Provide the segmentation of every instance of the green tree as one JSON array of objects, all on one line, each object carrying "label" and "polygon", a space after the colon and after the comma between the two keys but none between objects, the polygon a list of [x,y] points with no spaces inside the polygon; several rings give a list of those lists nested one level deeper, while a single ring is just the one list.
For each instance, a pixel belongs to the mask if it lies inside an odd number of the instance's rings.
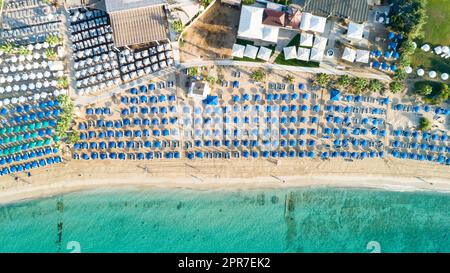
[{"label": "green tree", "polygon": [[31,54],[31,51],[25,47],[23,46],[21,46],[17,51],[17,53],[21,55],[26,56]]},{"label": "green tree", "polygon": [[46,41],[51,47],[53,47],[61,43],[62,43],[62,39],[59,37],[55,35],[51,34],[47,36]]},{"label": "green tree", "polygon": [[419,124],[418,129],[422,131],[427,131],[431,129],[432,123],[429,119],[422,117],[421,117],[419,121]]},{"label": "green tree", "polygon": [[257,1],[255,0],[242,0],[242,4],[247,5],[251,5],[255,3]]},{"label": "green tree", "polygon": [[373,92],[379,93],[383,91],[384,86],[382,82],[380,80],[376,79],[371,79],[369,83],[369,89]]},{"label": "green tree", "polygon": [[405,80],[407,76],[406,72],[402,69],[398,69],[395,73],[393,77],[394,80],[403,81]]},{"label": "green tree", "polygon": [[265,71],[261,69],[258,70],[254,71],[253,71],[251,75],[251,78],[256,82],[264,82],[266,75]]},{"label": "green tree", "polygon": [[446,84],[441,84],[439,91],[439,92],[436,96],[437,105],[438,104],[440,104],[448,100],[449,96],[449,86]]},{"label": "green tree", "polygon": [[336,83],[339,88],[345,88],[349,87],[352,81],[349,75],[344,74],[344,75],[339,76]]},{"label": "green tree", "polygon": [[391,82],[390,81],[389,87],[390,91],[395,94],[396,93],[403,91],[405,87],[404,88],[404,83],[400,81],[396,80],[395,80]]},{"label": "green tree", "polygon": [[67,76],[63,76],[59,78],[58,79],[58,86],[59,88],[68,89],[69,85],[68,77]]},{"label": "green tree", "polygon": [[358,94],[366,90],[369,85],[369,81],[367,79],[358,77],[354,77],[356,78],[353,78],[352,83],[353,90]]},{"label": "green tree", "polygon": [[198,76],[198,68],[196,67],[191,67],[187,69],[188,76],[194,77]]},{"label": "green tree", "polygon": [[419,91],[419,94],[423,96],[427,96],[431,94],[433,91],[433,89],[431,85],[427,85],[423,86]]},{"label": "green tree", "polygon": [[322,88],[324,88],[328,87],[331,81],[331,76],[329,74],[323,73],[317,73],[315,77],[314,84]]},{"label": "green tree", "polygon": [[216,83],[216,78],[212,76],[208,76],[207,75],[206,80],[209,84],[210,86],[214,86]]},{"label": "green tree", "polygon": [[286,80],[289,84],[293,84],[295,80],[295,77],[293,75],[289,74],[286,75]]},{"label": "green tree", "polygon": [[61,95],[57,97],[59,102],[62,112],[56,126],[56,134],[60,140],[66,139],[67,135],[72,123],[74,110],[74,104],[68,95]]},{"label": "green tree", "polygon": [[5,53],[5,54],[10,55],[14,54],[16,52],[16,48],[15,44],[8,42],[5,43],[0,46],[0,50]]},{"label": "green tree", "polygon": [[45,57],[50,60],[55,60],[57,57],[57,53],[52,49],[49,48],[45,50]]},{"label": "green tree", "polygon": [[172,27],[176,33],[181,33],[184,29],[184,27],[181,21],[182,20],[175,20],[174,22],[173,20]]}]

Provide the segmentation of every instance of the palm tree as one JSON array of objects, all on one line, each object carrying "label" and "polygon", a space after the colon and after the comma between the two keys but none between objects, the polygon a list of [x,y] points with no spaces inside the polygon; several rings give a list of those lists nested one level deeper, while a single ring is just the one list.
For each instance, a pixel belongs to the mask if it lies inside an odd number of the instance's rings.
[{"label": "palm tree", "polygon": [[347,88],[351,83],[351,79],[348,75],[344,74],[346,75],[341,75],[337,80],[337,86],[341,88]]},{"label": "palm tree", "polygon": [[377,79],[372,79],[369,83],[369,89],[373,92],[380,93],[383,89],[383,84]]},{"label": "palm tree", "polygon": [[322,88],[324,88],[328,86],[331,80],[331,76],[329,74],[323,73],[318,73],[316,75],[314,83],[318,86]]},{"label": "palm tree", "polygon": [[368,80],[364,78],[357,77],[353,79],[352,86],[354,91],[358,94],[365,90],[368,86],[369,85]]},{"label": "palm tree", "polygon": [[55,60],[57,56],[56,52],[52,49],[49,48],[45,50],[45,55],[47,59],[51,60]]},{"label": "palm tree", "polygon": [[263,82],[266,76],[266,74],[264,70],[260,69],[258,70],[257,70],[253,72],[252,71],[251,78],[256,82]]},{"label": "palm tree", "polygon": [[286,79],[289,84],[293,84],[295,79],[295,77],[293,75],[289,74],[286,76]]},{"label": "palm tree", "polygon": [[50,35],[46,38],[46,42],[52,47],[53,47],[59,44],[60,42],[61,44],[61,40],[58,36],[54,35],[50,34],[52,35]]},{"label": "palm tree", "polygon": [[5,43],[0,46],[0,50],[4,52],[5,54],[10,55],[14,54],[16,50],[15,45],[9,42],[7,42]]}]

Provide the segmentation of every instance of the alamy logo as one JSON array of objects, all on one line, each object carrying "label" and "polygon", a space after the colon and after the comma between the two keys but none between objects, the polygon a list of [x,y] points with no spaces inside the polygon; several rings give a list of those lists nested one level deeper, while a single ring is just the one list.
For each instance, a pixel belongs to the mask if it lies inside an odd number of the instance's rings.
[{"label": "alamy logo", "polygon": [[367,247],[366,247],[370,252],[371,253],[381,253],[381,246],[379,242],[375,241],[371,241],[367,243]]},{"label": "alamy logo", "polygon": [[75,241],[71,241],[67,243],[66,249],[71,251],[69,252],[71,253],[81,253],[81,246],[79,242]]}]

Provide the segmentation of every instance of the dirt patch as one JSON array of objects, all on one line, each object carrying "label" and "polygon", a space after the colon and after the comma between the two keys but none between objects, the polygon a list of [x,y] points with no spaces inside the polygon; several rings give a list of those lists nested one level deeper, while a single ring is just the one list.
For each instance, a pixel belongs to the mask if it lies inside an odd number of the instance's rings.
[{"label": "dirt patch", "polygon": [[231,57],[231,49],[236,37],[238,27],[240,12],[238,8],[235,8],[223,5],[218,0],[205,14],[186,31],[180,43],[180,57],[182,62],[183,62],[195,59],[214,59],[227,58]]}]

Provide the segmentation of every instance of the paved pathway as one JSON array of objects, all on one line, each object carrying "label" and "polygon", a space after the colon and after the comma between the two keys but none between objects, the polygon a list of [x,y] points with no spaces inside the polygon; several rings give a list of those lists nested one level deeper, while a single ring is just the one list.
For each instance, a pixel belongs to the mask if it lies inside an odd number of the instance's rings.
[{"label": "paved pathway", "polygon": [[196,66],[209,66],[213,65],[230,66],[258,67],[269,69],[290,71],[293,72],[316,73],[322,73],[338,75],[342,75],[347,74],[351,76],[355,76],[373,79],[379,79],[385,81],[391,81],[390,77],[386,75],[382,75],[368,72],[356,72],[345,70],[339,70],[327,64],[323,64],[319,67],[311,67],[289,66],[276,64],[256,62],[248,62],[229,60],[213,60],[209,61],[198,60],[194,61],[186,62],[180,64],[180,68],[186,68]]}]

